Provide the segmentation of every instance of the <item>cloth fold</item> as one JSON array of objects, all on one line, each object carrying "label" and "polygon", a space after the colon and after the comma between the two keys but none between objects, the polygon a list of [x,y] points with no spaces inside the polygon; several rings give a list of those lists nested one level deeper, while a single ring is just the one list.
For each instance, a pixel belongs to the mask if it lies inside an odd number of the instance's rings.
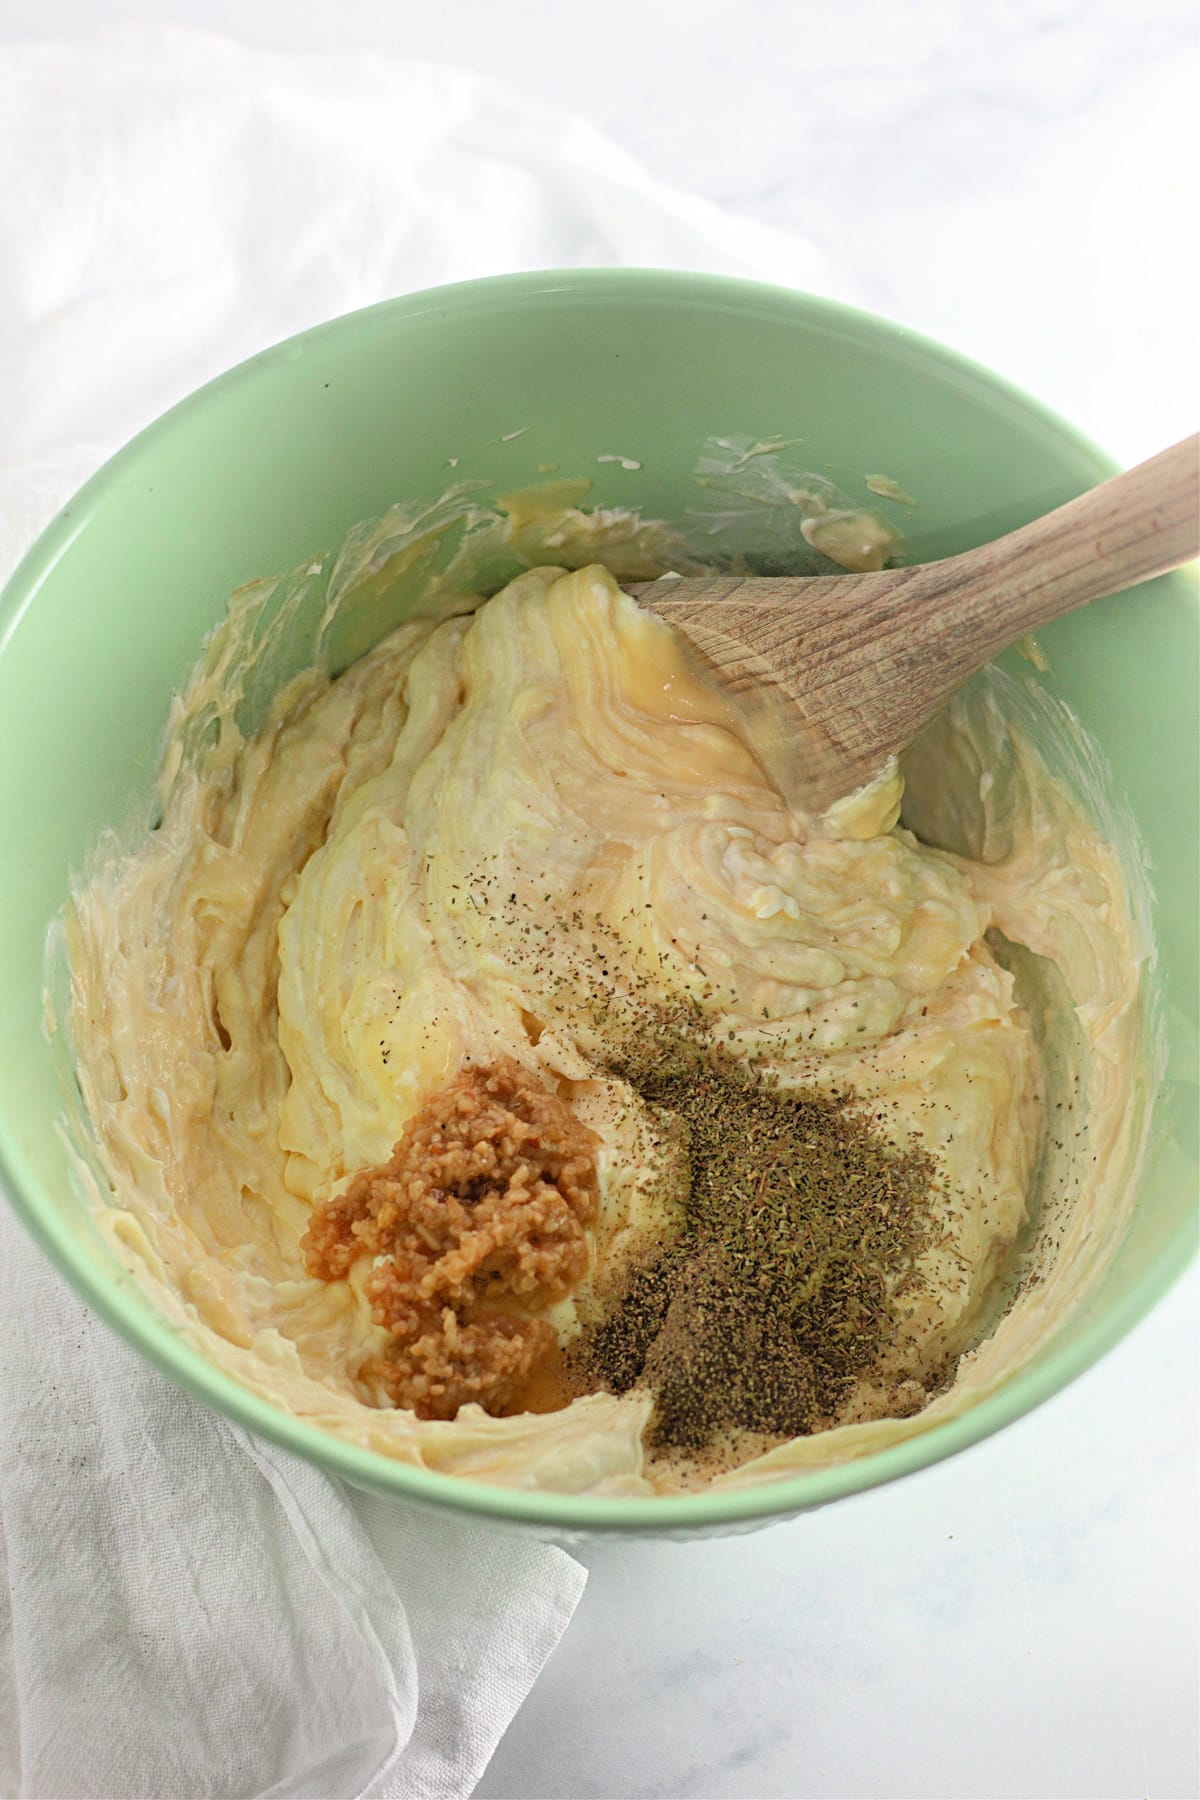
[{"label": "cloth fold", "polygon": [[585,1581],[582,1569],[565,1552],[399,1506],[385,1524],[386,1566],[340,1482],[227,1424],[170,1385],[83,1309],[6,1214],[0,1220],[0,1539],[5,1547],[10,1604],[0,1643],[0,1791],[59,1800],[124,1796],[172,1800],[265,1794],[319,1800],[342,1795],[449,1797],[467,1794],[570,1617]]},{"label": "cloth fold", "polygon": [[[169,1385],[89,1314],[0,1206],[0,1561],[0,1793],[58,1800],[223,1797],[466,1796],[569,1620],[585,1576],[565,1551],[365,1496],[230,1426]],[[0,372],[0,577],[102,458],[170,403],[242,357],[318,320],[399,292],[475,275],[548,266],[645,263],[747,274],[830,290],[833,278],[817,250],[664,189],[590,127],[522,104],[472,74],[367,56],[292,58],[178,30],[131,28],[103,37],[0,49]]]}]

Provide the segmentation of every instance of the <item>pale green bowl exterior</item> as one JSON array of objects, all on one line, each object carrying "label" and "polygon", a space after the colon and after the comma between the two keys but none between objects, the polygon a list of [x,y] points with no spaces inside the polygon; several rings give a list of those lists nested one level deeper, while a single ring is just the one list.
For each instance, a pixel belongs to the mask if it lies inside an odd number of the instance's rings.
[{"label": "pale green bowl exterior", "polygon": [[[1145,1181],[1129,1238],[1102,1286],[1027,1369],[965,1416],[869,1458],[746,1493],[626,1500],[534,1494],[413,1470],[291,1419],[219,1373],[169,1329],[130,1280],[105,1261],[71,1181],[55,1122],[63,1106],[41,1022],[43,936],[89,846],[148,789],[170,690],[183,679],[233,588],[336,545],[351,525],[402,498],[436,495],[454,478],[487,477],[505,488],[536,481],[541,463],[593,477],[594,500],[676,518],[695,500],[689,474],[706,436],[734,432],[802,438],[810,464],[864,499],[863,474],[883,470],[921,500],[918,511],[897,513],[920,560],[969,548],[1045,511],[1112,472],[1110,460],[1063,422],[986,371],[895,325],[808,296],[725,279],[650,271],[573,271],[497,278],[405,297],[326,324],[250,360],[181,403],[114,457],[53,521],[0,598],[0,1183],[26,1224],[84,1299],[167,1375],[229,1417],[367,1490],[559,1536],[630,1532],[679,1536],[734,1530],[813,1507],[917,1470],[988,1435],[1059,1390],[1126,1334],[1184,1267],[1195,1242],[1195,1066],[1185,1066],[1197,1023],[1197,592],[1192,570],[1075,614],[1044,633],[1054,686],[1103,745],[1142,830],[1157,896],[1156,928],[1174,1059],[1158,1155]],[[641,459],[638,473],[596,458],[617,453]]]}]

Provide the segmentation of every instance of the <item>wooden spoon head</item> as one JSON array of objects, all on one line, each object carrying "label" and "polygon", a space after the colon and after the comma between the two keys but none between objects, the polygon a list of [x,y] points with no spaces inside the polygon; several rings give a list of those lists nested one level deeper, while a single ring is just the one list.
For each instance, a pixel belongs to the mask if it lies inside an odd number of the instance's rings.
[{"label": "wooden spoon head", "polygon": [[659,581],[630,591],[688,639],[706,671],[744,711],[748,733],[786,797],[811,812],[868,783],[888,760],[902,754],[968,676],[1008,645],[1074,608],[1140,583],[1195,557],[1200,539],[1197,469],[1198,438],[1193,437],[995,541],[940,561],[897,569],[814,578],[721,577]]},{"label": "wooden spoon head", "polygon": [[[626,591],[676,630],[699,673],[727,696],[745,740],[792,810],[814,815],[877,778],[897,752],[896,744],[883,742],[855,698],[852,683],[820,663],[821,627],[851,585],[874,577],[814,577],[749,583],[762,600],[746,600],[747,584],[734,579],[688,580],[681,585],[667,576],[654,583],[627,585]],[[813,657],[797,656],[793,644],[811,626]],[[777,639],[788,645],[789,654],[781,655]]]}]

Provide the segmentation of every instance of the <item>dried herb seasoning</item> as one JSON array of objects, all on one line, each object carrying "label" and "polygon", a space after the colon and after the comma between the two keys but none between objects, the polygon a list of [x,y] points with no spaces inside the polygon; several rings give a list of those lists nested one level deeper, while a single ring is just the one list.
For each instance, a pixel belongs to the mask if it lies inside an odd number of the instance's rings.
[{"label": "dried herb seasoning", "polygon": [[878,1375],[895,1340],[896,1309],[933,1230],[934,1160],[920,1147],[898,1152],[879,1129],[885,1120],[855,1105],[852,1095],[780,1088],[762,1071],[669,1020],[624,1053],[614,1065],[682,1153],[668,1159],[681,1226],[679,1237],[625,1277],[570,1352],[571,1368],[581,1384],[617,1392],[649,1386],[657,1401],[648,1440],[653,1445],[697,1451],[733,1429],[789,1438],[828,1426],[863,1379]]}]

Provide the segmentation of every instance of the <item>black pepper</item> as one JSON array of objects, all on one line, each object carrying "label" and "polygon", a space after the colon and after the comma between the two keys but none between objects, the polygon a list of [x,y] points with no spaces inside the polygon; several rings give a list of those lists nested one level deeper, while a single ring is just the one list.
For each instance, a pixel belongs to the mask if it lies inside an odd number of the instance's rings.
[{"label": "black pepper", "polygon": [[626,1049],[612,1069],[636,1090],[664,1137],[673,1136],[685,1154],[667,1159],[681,1228],[678,1237],[626,1275],[568,1353],[568,1364],[580,1391],[650,1389],[656,1398],[648,1445],[697,1452],[732,1430],[789,1438],[828,1427],[862,1380],[879,1377],[896,1339],[897,1310],[921,1253],[932,1245],[938,1172],[930,1154],[918,1145],[898,1152],[852,1093],[781,1089],[766,1070],[738,1059],[694,1026],[686,1032],[672,1018]]}]

